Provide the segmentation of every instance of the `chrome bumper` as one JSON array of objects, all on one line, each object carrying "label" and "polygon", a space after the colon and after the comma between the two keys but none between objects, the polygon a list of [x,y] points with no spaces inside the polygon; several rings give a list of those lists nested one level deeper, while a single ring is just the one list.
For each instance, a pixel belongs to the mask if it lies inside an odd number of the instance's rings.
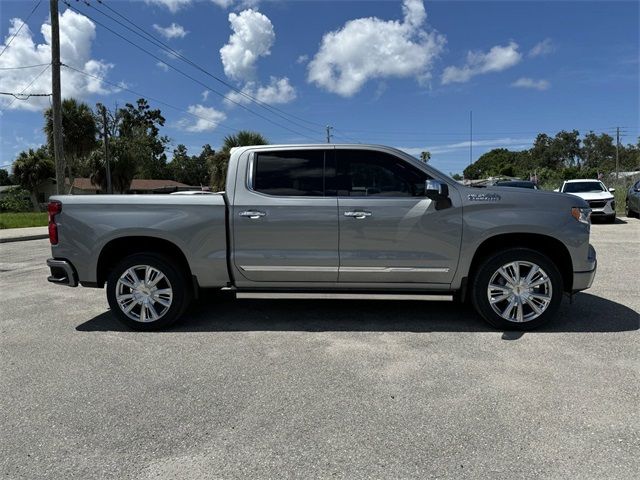
[{"label": "chrome bumper", "polygon": [[572,292],[574,293],[580,291],[585,290],[591,287],[594,280],[597,268],[597,264],[596,251],[590,243],[588,254],[588,263],[594,267],[590,270],[578,272],[574,272],[573,275]]},{"label": "chrome bumper", "polygon": [[71,263],[65,260],[48,259],[47,264],[52,274],[46,279],[51,283],[73,287],[78,286],[78,279],[74,268]]}]

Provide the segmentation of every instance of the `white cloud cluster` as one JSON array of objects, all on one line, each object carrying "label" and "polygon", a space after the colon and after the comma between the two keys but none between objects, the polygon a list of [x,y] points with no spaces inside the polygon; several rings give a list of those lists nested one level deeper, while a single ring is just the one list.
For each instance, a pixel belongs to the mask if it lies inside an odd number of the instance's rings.
[{"label": "white cloud cluster", "polygon": [[270,54],[270,50],[275,40],[275,32],[270,19],[261,13],[251,9],[242,11],[238,14],[234,13],[229,13],[229,21],[233,31],[228,42],[219,50],[225,74],[235,80],[253,80],[255,76],[255,64],[259,58]]},{"label": "white cloud cluster", "polygon": [[156,24],[153,24],[153,28],[162,36],[166,39],[180,38],[184,38],[189,32],[184,29],[184,27],[172,21],[172,24],[166,27],[162,27]]},{"label": "white cloud cluster", "polygon": [[446,41],[444,36],[432,31],[426,31],[426,13],[422,0],[403,0],[403,21],[386,21],[375,17],[363,18],[348,21],[341,29],[326,33],[323,37],[318,51],[308,66],[308,81],[331,92],[347,97],[354,95],[371,79],[398,78],[414,77],[423,82],[429,79],[433,63],[443,50]]},{"label": "white cloud cluster", "polygon": [[[184,7],[192,4],[194,0],[145,0],[146,3],[160,5],[166,7],[171,13],[175,13]],[[234,2],[234,0],[209,0],[213,3],[217,5],[222,8],[227,8],[231,6]],[[258,2],[251,2],[252,4]]]},{"label": "white cloud cluster", "polygon": [[[95,24],[86,17],[67,9],[60,17],[60,46],[62,62],[97,77],[104,78],[113,65],[91,57],[91,46],[95,38]],[[36,43],[30,28],[26,24],[0,58],[0,67],[5,68],[50,63],[51,59],[51,30],[50,23],[44,23],[40,29],[45,43]],[[90,94],[105,94],[111,91],[101,80],[89,77],[68,69],[62,68],[61,73],[62,98],[72,96],[81,98]],[[30,69],[8,70],[0,70],[0,83],[4,91],[20,93],[41,72],[44,67]],[[30,110],[35,111],[50,105],[47,97],[35,97],[22,101],[12,101],[12,97],[3,96],[0,100],[0,107],[5,108]],[[50,69],[36,79],[25,93],[51,93],[51,73]],[[20,27],[22,20],[14,18],[0,50]]]},{"label": "white cloud cluster", "polygon": [[528,53],[529,57],[534,57],[543,56],[547,55],[551,53],[555,50],[555,46],[550,38],[547,38],[542,41],[536,44]]},{"label": "white cloud cluster", "polygon": [[227,106],[233,106],[235,102],[243,104],[247,104],[252,101],[245,95],[249,95],[255,98],[259,101],[268,104],[284,104],[293,101],[297,96],[295,88],[290,83],[288,77],[279,78],[271,76],[269,85],[263,86],[256,84],[256,82],[248,82],[241,91],[245,94],[233,91],[229,93],[224,101]]},{"label": "white cloud cluster", "polygon": [[198,133],[215,130],[220,122],[224,121],[227,118],[225,113],[212,108],[199,104],[194,105],[190,105],[187,111],[193,117],[185,117],[179,120],[177,124],[178,128],[187,132]]},{"label": "white cloud cluster", "polygon": [[441,79],[442,84],[457,83],[463,83],[468,81],[474,76],[487,73],[501,71],[514,66],[520,62],[522,58],[521,54],[518,50],[519,46],[516,42],[511,42],[505,46],[497,45],[493,47],[486,53],[479,51],[472,51],[468,52],[465,65],[461,67],[453,66],[449,66],[444,69]]},{"label": "white cloud cluster", "polygon": [[[448,144],[432,145],[417,147],[399,147],[397,148],[411,155],[418,155],[423,151],[428,151],[433,154],[439,154],[452,152],[462,150],[468,150],[470,145],[470,141],[464,141]],[[514,138],[507,137],[503,138],[482,140],[474,140],[472,143],[474,147],[489,148],[511,147],[514,148],[529,148],[534,139],[528,138]]]},{"label": "white cloud cluster", "polygon": [[536,80],[531,78],[522,77],[517,80],[511,84],[514,87],[534,89],[542,91],[550,88],[550,81],[543,79]]}]

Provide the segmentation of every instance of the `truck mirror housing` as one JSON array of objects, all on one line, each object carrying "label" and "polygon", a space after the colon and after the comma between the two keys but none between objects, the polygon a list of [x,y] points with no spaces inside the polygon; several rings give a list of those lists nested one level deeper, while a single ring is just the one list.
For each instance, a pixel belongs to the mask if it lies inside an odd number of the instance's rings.
[{"label": "truck mirror housing", "polygon": [[425,196],[430,197],[434,197],[438,196],[443,197],[448,197],[449,193],[448,184],[444,183],[437,180],[430,179],[425,181]]}]

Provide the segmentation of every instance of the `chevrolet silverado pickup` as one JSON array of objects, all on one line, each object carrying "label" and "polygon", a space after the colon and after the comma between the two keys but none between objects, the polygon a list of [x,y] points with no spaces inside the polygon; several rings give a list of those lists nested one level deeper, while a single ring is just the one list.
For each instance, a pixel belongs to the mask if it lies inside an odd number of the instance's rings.
[{"label": "chevrolet silverado pickup", "polygon": [[145,330],[165,328],[181,317],[190,303],[205,288],[264,295],[289,293],[371,295],[445,295],[460,302],[470,301],[482,318],[499,329],[531,329],[539,326],[555,315],[564,295],[590,288],[596,272],[596,252],[589,243],[591,209],[583,199],[560,193],[503,187],[473,188],[462,185],[432,167],[397,149],[370,145],[271,145],[234,148],[231,152],[224,192],[210,195],[81,195],[52,197],[48,207],[51,250],[49,282],[61,285],[101,288],[106,285],[106,294],[112,313],[131,328]]}]

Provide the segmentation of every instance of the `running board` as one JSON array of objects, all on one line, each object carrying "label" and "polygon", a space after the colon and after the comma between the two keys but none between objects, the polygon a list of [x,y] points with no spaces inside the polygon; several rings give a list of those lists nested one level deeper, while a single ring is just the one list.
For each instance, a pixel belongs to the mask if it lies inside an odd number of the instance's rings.
[{"label": "running board", "polygon": [[340,300],[384,300],[439,301],[453,301],[453,295],[433,294],[435,295],[423,294],[406,294],[348,293],[311,293],[271,292],[236,292],[236,298],[241,299],[275,299],[279,300],[286,299],[317,299]]}]

